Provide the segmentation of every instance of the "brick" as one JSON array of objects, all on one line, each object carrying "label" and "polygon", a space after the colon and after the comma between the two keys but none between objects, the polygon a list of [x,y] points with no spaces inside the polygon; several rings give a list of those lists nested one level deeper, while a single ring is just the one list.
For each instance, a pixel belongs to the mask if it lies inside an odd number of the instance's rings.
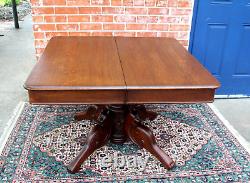
[{"label": "brick", "polygon": [[68,18],[68,22],[89,22],[90,20],[90,16],[88,15],[69,15]]},{"label": "brick", "polygon": [[33,30],[36,31],[55,31],[56,29],[55,24],[34,24],[33,26]]},{"label": "brick", "polygon": [[192,12],[192,10],[190,9],[177,9],[173,8],[172,10],[171,8],[170,14],[173,15],[178,15],[176,16],[183,15],[188,15],[189,16]]},{"label": "brick", "polygon": [[118,36],[127,37],[135,37],[136,35],[136,33],[134,32],[114,32],[114,36]]},{"label": "brick", "polygon": [[75,31],[79,30],[79,25],[77,24],[57,24],[56,27],[57,30],[61,31],[65,30],[66,31]]},{"label": "brick", "polygon": [[69,36],[89,36],[92,34],[89,32],[69,32]]},{"label": "brick", "polygon": [[111,6],[122,6],[123,4],[122,0],[111,0]]},{"label": "brick", "polygon": [[156,37],[157,36],[157,32],[137,32],[137,37]]},{"label": "brick", "polygon": [[123,14],[124,12],[124,8],[122,7],[102,7],[102,13],[105,14]]},{"label": "brick", "polygon": [[177,25],[171,24],[169,30],[172,31],[185,31],[189,30],[189,25]]},{"label": "brick", "polygon": [[133,7],[133,8],[126,7],[125,9],[125,13],[128,14],[147,14],[147,9],[145,8],[137,8]]},{"label": "brick", "polygon": [[181,17],[180,15],[179,20],[179,22],[177,23],[184,24],[190,24],[190,20],[191,16],[183,16]]},{"label": "brick", "polygon": [[133,6],[133,0],[123,0],[123,5],[126,6]]},{"label": "brick", "polygon": [[48,39],[51,39],[52,37],[59,36],[67,36],[70,34],[67,32],[47,32],[45,33],[46,39],[50,40]]},{"label": "brick", "polygon": [[32,16],[32,18],[33,22],[37,23],[38,22],[43,22],[43,16]]},{"label": "brick", "polygon": [[137,6],[144,6],[145,4],[144,0],[134,0],[134,4],[132,5]]},{"label": "brick", "polygon": [[176,38],[177,40],[178,36],[178,32],[158,32],[157,35],[157,37],[167,37]]},{"label": "brick", "polygon": [[36,54],[40,54],[39,55],[43,53],[44,49],[45,48],[40,48],[36,47],[35,51],[36,49]]},{"label": "brick", "polygon": [[168,0],[168,5],[166,6],[171,7],[177,7],[178,5],[178,1],[176,0]]},{"label": "brick", "polygon": [[101,7],[79,7],[79,13],[82,14],[97,14],[101,13],[102,9],[101,11]]},{"label": "brick", "polygon": [[47,43],[46,41],[42,40],[35,40],[35,43],[36,47],[45,47]]},{"label": "brick", "polygon": [[43,2],[39,0],[30,0],[30,2],[32,5],[33,6],[43,6]]},{"label": "brick", "polygon": [[80,30],[102,30],[102,24],[98,23],[92,23],[94,24],[87,23],[85,24],[80,24]]},{"label": "brick", "polygon": [[145,0],[145,6],[155,6],[156,4],[156,0]]},{"label": "brick", "polygon": [[45,36],[44,32],[34,32],[33,35],[34,33],[34,38],[37,39],[44,39],[45,37]]},{"label": "brick", "polygon": [[92,15],[91,17],[91,21],[94,22],[113,22],[113,16],[111,15]]},{"label": "brick", "polygon": [[191,1],[183,0],[181,1],[179,0],[177,6],[183,8],[191,8],[192,6],[192,5]]},{"label": "brick", "polygon": [[[189,0],[31,0],[34,26],[33,26],[35,41],[35,46],[40,48],[44,47],[49,39],[54,36],[107,36],[122,36],[155,37],[173,37],[181,41],[182,44],[186,47],[188,46],[188,42],[190,29],[190,20],[192,13],[192,9],[193,1]],[[40,56],[42,52],[37,52],[36,57]]]},{"label": "brick", "polygon": [[110,0],[91,0],[91,5],[107,5],[105,6],[110,5]]},{"label": "brick", "polygon": [[66,16],[58,16],[52,15],[54,16],[44,16],[44,21],[47,22],[56,22],[54,23],[59,22],[66,22],[67,20],[66,21]]},{"label": "brick", "polygon": [[[166,0],[157,0],[156,2],[156,6],[159,7],[167,7],[168,5],[168,1]],[[176,0],[176,1],[177,1],[178,0]]]},{"label": "brick", "polygon": [[178,35],[178,39],[185,40],[187,40],[189,37],[189,32],[179,32]]},{"label": "brick", "polygon": [[114,21],[117,22],[128,22],[126,23],[132,22],[136,22],[136,16],[126,15],[115,15],[114,17]]},{"label": "brick", "polygon": [[147,26],[146,24],[127,24],[126,27],[127,30],[146,30]]},{"label": "brick", "polygon": [[169,25],[167,24],[148,24],[148,30],[154,30],[163,31],[167,31],[169,29]]},{"label": "brick", "polygon": [[125,24],[104,24],[103,27],[104,30],[124,30],[125,28]]},{"label": "brick", "polygon": [[158,20],[159,23],[178,23],[179,21],[179,17],[173,16],[175,17],[164,16],[160,16]]},{"label": "brick", "polygon": [[152,15],[168,15],[169,13],[169,9],[167,8],[149,8],[148,10],[148,14],[150,15],[154,14]]},{"label": "brick", "polygon": [[55,10],[55,14],[78,14],[79,13],[78,8],[74,7],[56,7]]},{"label": "brick", "polygon": [[32,12],[34,15],[49,14],[54,14],[54,8],[50,7],[35,7],[37,8],[32,8]]},{"label": "brick", "polygon": [[140,23],[157,23],[158,21],[158,16],[138,16],[137,18],[137,22]]},{"label": "brick", "polygon": [[91,36],[112,36],[112,32],[93,32],[92,31]]},{"label": "brick", "polygon": [[62,5],[66,5],[66,0],[43,0],[43,5],[49,6]]},{"label": "brick", "polygon": [[172,16],[162,16],[160,17],[159,18],[159,23],[164,23],[179,24],[188,24],[189,22],[189,17]]},{"label": "brick", "polygon": [[66,0],[67,6],[85,6],[90,5],[90,0]]}]

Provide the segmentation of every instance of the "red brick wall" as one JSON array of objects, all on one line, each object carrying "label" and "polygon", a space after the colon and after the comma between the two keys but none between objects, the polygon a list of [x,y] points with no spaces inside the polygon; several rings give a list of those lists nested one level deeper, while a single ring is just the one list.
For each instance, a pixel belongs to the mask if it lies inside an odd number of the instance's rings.
[{"label": "red brick wall", "polygon": [[33,28],[34,31],[36,54],[38,58],[40,56],[49,39],[54,36],[66,35],[69,36],[74,36],[78,35],[83,36],[134,36],[143,37],[147,36],[158,37],[174,37],[179,40],[184,46],[188,45],[189,34],[190,30],[192,12],[193,2],[192,0],[31,0],[33,20],[34,23]]}]

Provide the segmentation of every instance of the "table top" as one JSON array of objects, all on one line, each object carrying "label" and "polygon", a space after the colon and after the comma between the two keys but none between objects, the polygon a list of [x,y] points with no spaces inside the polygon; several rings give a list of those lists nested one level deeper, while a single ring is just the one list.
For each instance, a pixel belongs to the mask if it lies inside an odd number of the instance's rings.
[{"label": "table top", "polygon": [[50,40],[43,54],[38,62],[33,69],[25,84],[25,88],[32,90],[75,90],[98,89],[107,89],[111,88],[116,89],[124,89],[126,85],[124,81],[123,74],[114,38],[110,37],[76,37],[55,37]]},{"label": "table top", "polygon": [[145,89],[152,88],[156,89],[158,88],[162,89],[181,88],[214,88],[218,86],[216,79],[191,55],[185,49],[179,42],[174,39],[168,38],[134,38],[118,37],[116,39],[120,57],[125,77],[127,89]]},{"label": "table top", "polygon": [[[121,37],[54,37],[49,42],[41,58],[35,66],[25,84],[25,88],[29,90],[30,94],[30,99],[35,103],[79,103],[110,103],[179,103],[202,102],[208,102],[213,100],[215,89],[219,87],[218,81],[191,55],[186,50],[178,41],[172,38],[143,38]],[[43,97],[44,95],[51,96],[51,100]],[[58,93],[62,99],[57,101]],[[86,99],[91,96],[94,99]],[[72,97],[79,96],[73,99]]]}]

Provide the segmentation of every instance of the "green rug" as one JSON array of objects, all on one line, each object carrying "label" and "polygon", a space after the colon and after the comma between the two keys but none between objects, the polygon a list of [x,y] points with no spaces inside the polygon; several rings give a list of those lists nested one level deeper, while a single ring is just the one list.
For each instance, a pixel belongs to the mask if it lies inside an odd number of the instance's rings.
[{"label": "green rug", "polygon": [[250,155],[240,144],[213,112],[208,105],[204,104],[186,105],[148,105],[147,108],[158,113],[158,117],[153,122],[145,121],[144,123],[152,129],[159,145],[164,151],[176,161],[176,167],[169,171],[165,170],[159,162],[152,156],[148,152],[129,141],[122,145],[115,145],[110,143],[96,151],[83,165],[81,171],[76,174],[69,174],[65,166],[80,150],[83,144],[80,143],[86,136],[95,123],[90,121],[82,121],[78,122],[74,121],[73,117],[76,112],[84,111],[89,106],[83,105],[50,105],[42,106],[25,104],[25,105],[5,145],[0,157],[0,182],[126,182],[235,182],[250,182]]}]

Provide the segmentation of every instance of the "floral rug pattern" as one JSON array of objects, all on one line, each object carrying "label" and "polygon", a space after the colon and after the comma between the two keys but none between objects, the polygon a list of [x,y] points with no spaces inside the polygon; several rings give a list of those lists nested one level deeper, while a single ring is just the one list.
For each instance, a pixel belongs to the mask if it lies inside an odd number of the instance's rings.
[{"label": "floral rug pattern", "polygon": [[147,108],[158,113],[158,117],[153,121],[145,121],[144,124],[151,128],[155,136],[160,147],[170,156],[176,161],[176,166],[170,171],[165,170],[159,162],[145,150],[140,148],[136,145],[129,141],[122,145],[116,145],[109,143],[92,154],[90,158],[84,163],[80,172],[75,174],[68,173],[65,165],[74,157],[75,157],[82,147],[89,131],[95,124],[93,121],[84,121],[76,122],[73,117],[76,112],[81,112],[87,109],[88,105],[32,105],[26,104],[0,156],[0,182],[36,182],[40,181],[53,182],[120,182],[124,181],[137,182],[230,182],[246,182],[250,181],[250,156],[247,152],[232,135],[206,104],[161,105],[148,105]]}]

